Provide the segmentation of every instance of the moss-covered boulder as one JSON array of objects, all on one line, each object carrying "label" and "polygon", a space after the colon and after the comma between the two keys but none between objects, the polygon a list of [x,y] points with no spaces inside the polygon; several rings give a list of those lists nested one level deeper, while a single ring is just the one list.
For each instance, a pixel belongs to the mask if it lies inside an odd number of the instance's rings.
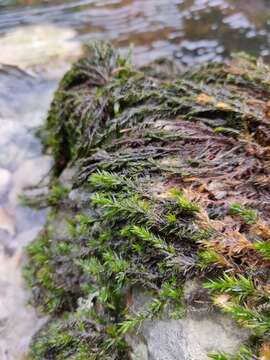
[{"label": "moss-covered boulder", "polygon": [[[269,359],[270,307],[269,299],[270,291],[270,230],[269,226],[270,196],[269,174],[270,170],[270,68],[258,60],[241,55],[226,63],[212,63],[183,71],[175,63],[163,59],[140,69],[134,68],[129,59],[124,59],[108,44],[93,44],[84,58],[75,64],[62,80],[56,93],[42,135],[55,160],[54,173],[46,203],[52,207],[45,230],[28,249],[29,259],[25,274],[33,293],[33,303],[52,318],[32,341],[31,357],[38,360],[135,359],[206,359],[208,355],[213,359]],[[179,331],[189,325],[194,312],[205,320],[195,320],[194,350],[187,352],[181,342],[187,331]],[[155,346],[169,337],[158,336],[162,331],[179,332],[179,343],[168,347],[157,353]],[[211,322],[209,342],[199,337],[207,321]],[[148,298],[139,307],[134,305],[139,293]],[[234,323],[225,323],[229,318],[248,330],[239,330]],[[189,285],[196,279],[197,286],[191,292]]]}]

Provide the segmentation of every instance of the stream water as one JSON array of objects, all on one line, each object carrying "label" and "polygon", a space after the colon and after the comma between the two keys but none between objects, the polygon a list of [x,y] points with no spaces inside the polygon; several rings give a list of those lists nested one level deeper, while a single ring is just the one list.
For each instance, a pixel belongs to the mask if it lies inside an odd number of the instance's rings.
[{"label": "stream water", "polygon": [[35,129],[42,124],[54,91],[60,78],[74,60],[82,53],[81,44],[92,39],[109,39],[124,51],[133,43],[135,61],[141,64],[161,56],[173,56],[186,66],[205,61],[219,60],[236,51],[244,51],[270,60],[270,0],[264,0],[46,0],[0,0],[0,360],[19,360],[24,358],[31,337],[45,320],[38,318],[33,308],[27,304],[28,293],[24,286],[21,274],[24,246],[33,240],[46,220],[46,211],[35,211],[21,206],[17,198],[25,187],[37,185],[49,171],[52,160],[47,156],[43,155],[40,142],[35,136]]}]

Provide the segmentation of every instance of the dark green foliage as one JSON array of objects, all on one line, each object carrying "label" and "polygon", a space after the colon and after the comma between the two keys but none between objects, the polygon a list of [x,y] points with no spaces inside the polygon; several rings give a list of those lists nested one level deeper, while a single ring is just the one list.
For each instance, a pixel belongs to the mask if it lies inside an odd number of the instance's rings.
[{"label": "dark green foliage", "polygon": [[223,261],[220,255],[216,251],[212,249],[207,249],[209,250],[203,250],[199,252],[198,257],[198,266],[203,270],[207,269],[208,268],[212,265],[218,264],[223,262],[221,261]]},{"label": "dark green foliage", "polygon": [[216,280],[211,280],[203,285],[204,287],[212,291],[220,293],[227,293],[232,294],[236,296],[241,300],[250,296],[256,295],[257,291],[253,283],[253,281],[249,278],[245,278],[242,274],[236,277],[225,274],[223,277]]},{"label": "dark green foliage", "polygon": [[97,189],[109,190],[114,189],[121,187],[126,183],[123,177],[117,174],[115,174],[105,171],[98,171],[97,173],[93,173],[89,178],[89,181],[92,186]]},{"label": "dark green foliage", "polygon": [[[68,315],[65,314],[62,318],[57,320],[53,319],[37,334],[32,347],[30,355],[32,359],[64,360],[68,359],[75,360],[112,360],[120,358],[125,355],[125,343],[120,340],[112,327],[108,326],[105,322],[100,320],[96,316],[95,321],[90,319],[93,312],[87,303],[82,303],[76,312]],[[110,345],[108,339],[113,339]]]},{"label": "dark green foliage", "polygon": [[60,204],[60,203],[65,197],[69,192],[69,191],[70,190],[65,187],[58,185],[54,185],[50,190],[50,194],[47,200],[49,206],[56,206]]},{"label": "dark green foliage", "polygon": [[131,220],[144,221],[142,216],[146,216],[149,209],[149,205],[147,201],[141,199],[136,195],[132,195],[129,197],[122,197],[121,194],[119,198],[110,195],[104,194],[95,194],[92,198],[92,203],[94,206],[98,206],[104,209],[103,216],[107,219],[113,221],[120,218],[118,217]]},{"label": "dark green foliage", "polygon": [[[163,60],[142,69],[134,69],[129,59],[123,59],[109,44],[94,44],[89,47],[85,57],[74,65],[62,80],[54,98],[43,133],[46,145],[51,148],[55,160],[54,175],[47,202],[53,209],[45,230],[28,249],[29,260],[25,272],[27,280],[33,291],[33,302],[43,311],[52,315],[51,321],[36,335],[32,345],[32,359],[39,360],[128,359],[128,348],[124,340],[125,334],[137,330],[145,319],[151,320],[164,312],[175,319],[183,315],[183,286],[186,278],[210,279],[205,286],[213,297],[213,301],[240,323],[253,331],[262,341],[270,332],[267,284],[269,276],[268,261],[270,252],[267,240],[269,213],[269,140],[266,135],[269,131],[268,111],[270,94],[269,68],[259,62],[241,57],[227,64],[209,64],[181,73],[173,63]],[[135,286],[150,292],[153,299],[145,311],[133,314],[129,306],[128,295]],[[256,349],[241,348],[237,355],[212,354],[211,359],[222,360],[251,360]],[[67,188],[60,173],[67,168],[72,169],[74,175]]]}]

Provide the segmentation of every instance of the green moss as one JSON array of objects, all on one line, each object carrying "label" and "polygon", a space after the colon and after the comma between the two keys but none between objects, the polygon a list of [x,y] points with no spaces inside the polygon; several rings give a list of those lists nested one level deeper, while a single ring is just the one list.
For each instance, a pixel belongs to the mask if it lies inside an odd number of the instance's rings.
[{"label": "green moss", "polygon": [[200,209],[199,208],[198,204],[195,203],[190,201],[184,196],[182,191],[177,189],[173,189],[171,192],[171,195],[174,200],[175,200],[177,204],[184,213],[192,214],[193,213],[199,212]]},{"label": "green moss", "polygon": [[222,263],[221,257],[219,253],[212,249],[207,249],[209,250],[203,250],[199,252],[198,257],[198,266],[202,269],[204,270],[208,268],[212,265],[219,264],[221,261]]},{"label": "green moss", "polygon": [[101,189],[106,190],[115,189],[119,187],[123,187],[126,183],[123,177],[106,171],[100,171],[96,173],[94,173],[89,177],[89,181],[92,186],[97,189]]},{"label": "green moss", "polygon": [[50,190],[50,194],[47,200],[49,206],[55,206],[59,205],[61,201],[65,198],[69,191],[66,187],[59,185],[53,185],[51,189]]},{"label": "green moss", "polygon": [[268,314],[264,314],[260,312],[255,309],[251,309],[246,306],[242,306],[233,304],[230,304],[224,307],[224,312],[230,315],[243,326],[254,331],[256,335],[260,336],[268,334],[270,330],[270,320]]},{"label": "green moss", "polygon": [[[68,359],[77,360],[107,360],[117,358],[121,358],[125,350],[125,344],[118,340],[116,336],[111,329],[97,319],[95,322],[89,319],[89,310],[84,309],[85,304],[82,304],[79,310],[75,313],[64,316],[60,319],[51,321],[37,334],[30,353],[31,358],[35,360],[45,359],[64,360]],[[108,341],[109,337],[112,341],[109,345]]]},{"label": "green moss", "polygon": [[257,217],[258,219],[257,213],[254,209],[248,208],[246,208],[237,203],[233,204],[231,204],[229,210],[229,214],[239,216],[248,224],[255,224],[257,221]]},{"label": "green moss", "polygon": [[266,259],[269,260],[270,258],[270,243],[266,241],[259,241],[254,244],[255,249]]},{"label": "green moss", "polygon": [[236,295],[242,302],[242,300],[252,296],[257,296],[258,292],[255,287],[252,280],[250,278],[246,278],[240,274],[237,278],[226,274],[223,277],[217,280],[211,280],[203,285],[204,287],[212,291],[220,293],[226,293]]},{"label": "green moss", "polygon": [[57,287],[53,279],[54,267],[51,262],[52,258],[51,247],[51,235],[52,229],[48,228],[44,230],[36,241],[28,247],[27,252],[30,260],[24,270],[24,275],[32,289],[33,295],[33,299],[38,306],[42,298],[42,306],[45,312],[52,313],[63,306],[65,301],[64,296],[64,291],[59,287]]},{"label": "green moss", "polygon": [[232,355],[232,354],[219,353],[215,353],[209,354],[209,357],[214,360],[253,360],[255,355],[254,354],[254,353],[250,348],[245,346],[241,346],[241,347],[237,354]]},{"label": "green moss", "polygon": [[[267,335],[270,329],[266,285],[270,274],[266,261],[269,257],[268,244],[256,226],[269,218],[266,208],[267,180],[263,175],[268,173],[266,132],[270,129],[264,118],[270,91],[267,81],[269,70],[266,66],[243,57],[226,64],[207,64],[180,74],[175,64],[163,60],[143,69],[135,69],[129,59],[123,59],[109,44],[96,43],[89,47],[85,57],[74,65],[62,80],[56,93],[42,134],[46,144],[52,151],[55,162],[50,192],[46,200],[52,209],[52,215],[41,235],[28,249],[28,264],[24,273],[32,290],[34,304],[52,316],[51,321],[34,337],[31,358],[42,360],[127,359],[129,350],[125,340],[125,333],[137,330],[143,322],[157,317],[165,311],[170,317],[178,318],[184,315],[183,288],[186,279],[194,278],[209,279],[206,287],[215,304],[257,335],[259,344]],[[145,311],[133,314],[128,305],[128,292],[135,286],[148,290],[153,299]],[[213,359],[248,359],[248,355],[258,350],[254,345],[248,353],[241,350],[238,355],[212,354]],[[73,169],[73,178],[68,186],[63,185],[61,173],[66,167]],[[239,204],[252,203],[260,204],[260,211]],[[61,231],[63,218],[66,224]],[[76,190],[69,196],[71,189]]]}]

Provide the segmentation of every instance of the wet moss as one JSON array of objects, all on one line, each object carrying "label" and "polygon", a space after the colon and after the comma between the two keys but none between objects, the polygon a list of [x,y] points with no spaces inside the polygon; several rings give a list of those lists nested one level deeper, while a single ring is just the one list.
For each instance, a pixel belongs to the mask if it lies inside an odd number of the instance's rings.
[{"label": "wet moss", "polygon": [[[201,278],[213,299],[214,305],[253,331],[259,341],[248,350],[240,349],[242,359],[253,359],[253,354],[260,351],[258,344],[263,344],[269,333],[268,287],[269,231],[269,147],[270,143],[268,114],[270,91],[268,80],[269,68],[260,62],[241,56],[229,63],[210,64],[185,71],[163,61],[141,69],[135,69],[128,59],[123,59],[109,44],[92,44],[85,58],[76,63],[63,79],[53,101],[44,131],[55,160],[51,190],[47,200],[53,214],[41,236],[28,248],[27,280],[33,291],[33,301],[43,312],[51,314],[52,320],[33,338],[32,359],[128,359],[128,347],[125,341],[125,333],[134,331],[144,320],[159,316],[165,310],[173,317],[181,317],[184,311],[183,288],[186,280],[194,277]],[[128,294],[135,285],[151,291],[153,300],[146,311],[136,314],[132,313]],[[67,169],[74,169],[74,175],[70,184],[65,184],[64,174]],[[232,358],[224,354],[211,354],[213,359]],[[64,231],[59,231],[61,219],[65,221]],[[74,195],[74,191],[83,195],[83,202]]]}]

